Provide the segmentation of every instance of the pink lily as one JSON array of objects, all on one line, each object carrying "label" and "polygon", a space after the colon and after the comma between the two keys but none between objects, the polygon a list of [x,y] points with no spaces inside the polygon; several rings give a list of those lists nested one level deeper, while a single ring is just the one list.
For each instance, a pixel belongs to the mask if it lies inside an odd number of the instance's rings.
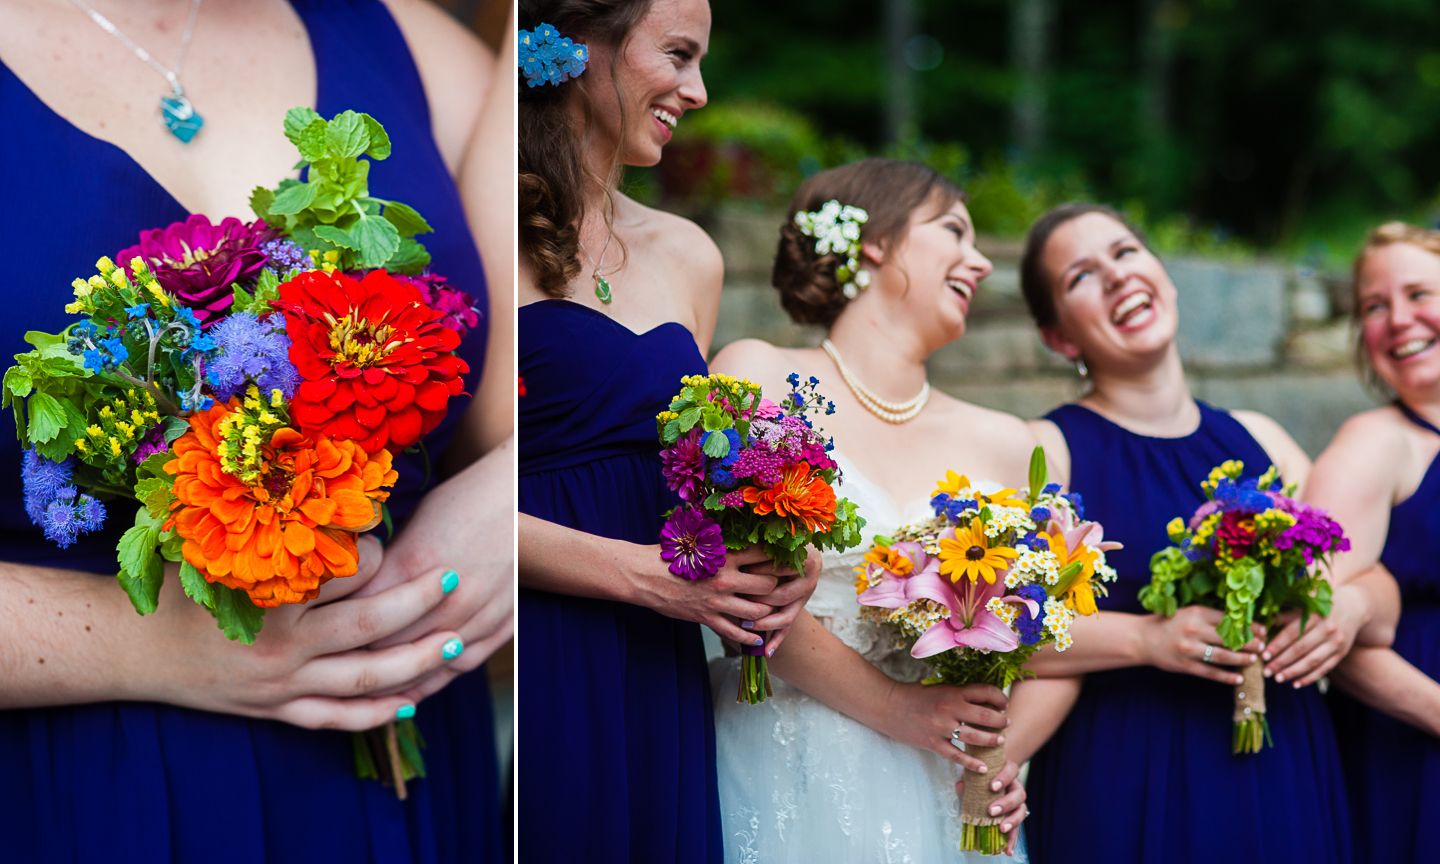
[{"label": "pink lily", "polygon": [[857,599],[863,605],[891,608],[901,608],[914,601],[915,597],[907,597],[907,586],[913,577],[925,572],[933,572],[937,577],[941,561],[928,555],[919,542],[903,541],[894,544],[889,548],[910,561],[912,568],[908,574],[901,575],[872,562],[867,563],[867,577],[873,578],[877,571],[883,572],[882,581],[861,594]]},{"label": "pink lily", "polygon": [[[915,658],[924,658],[953,648],[970,647],[1009,652],[1019,645],[1018,636],[1000,617],[985,607],[991,598],[1001,597],[1006,589],[1002,579],[993,583],[963,579],[955,584],[939,574],[939,560],[935,557],[923,571],[902,581],[903,593],[892,590],[881,592],[878,587],[866,592],[859,599],[862,604],[891,608],[902,608],[922,598],[931,600],[944,606],[950,613],[948,618],[938,621],[918,639],[911,653]],[[1038,604],[1015,597],[1014,601],[1033,606],[1032,614],[1038,610]]]},{"label": "pink lily", "polygon": [[1046,527],[1047,533],[1063,535],[1067,549],[1076,550],[1081,542],[1092,549],[1106,552],[1123,548],[1123,544],[1113,541],[1103,541],[1103,526],[1096,522],[1088,521],[1077,522],[1067,502],[1060,505],[1052,509],[1052,516]]}]

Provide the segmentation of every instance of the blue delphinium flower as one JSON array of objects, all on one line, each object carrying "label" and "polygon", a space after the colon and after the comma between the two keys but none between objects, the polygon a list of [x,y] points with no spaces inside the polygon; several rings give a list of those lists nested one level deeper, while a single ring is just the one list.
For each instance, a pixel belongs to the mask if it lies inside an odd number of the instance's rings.
[{"label": "blue delphinium flower", "polygon": [[207,338],[213,338],[215,347],[206,359],[206,378],[214,395],[221,401],[227,401],[252,380],[266,396],[272,389],[280,389],[287,399],[292,398],[301,378],[288,356],[290,341],[283,331],[283,319],[274,315],[263,322],[251,312],[239,312],[229,316],[213,327]]},{"label": "blue delphinium flower", "polygon": [[1051,514],[1048,508],[1044,507],[1037,507],[1031,510],[1030,516],[1031,520],[1039,526],[1049,521]]},{"label": "blue delphinium flower", "polygon": [[1037,644],[1043,635],[1044,607],[1046,593],[1044,588],[1035,584],[1028,584],[1020,587],[1015,592],[1017,596],[1033,601],[1040,605],[1039,615],[1032,617],[1027,606],[1020,606],[1014,623],[1022,643],[1028,645]]},{"label": "blue delphinium flower", "polygon": [[1043,487],[1042,492],[1044,494],[1048,494],[1053,495],[1059,493],[1061,488],[1060,484],[1050,483]]},{"label": "blue delphinium flower", "polygon": [[787,376],[786,380],[792,389],[799,387],[800,379],[797,373],[792,372]]}]

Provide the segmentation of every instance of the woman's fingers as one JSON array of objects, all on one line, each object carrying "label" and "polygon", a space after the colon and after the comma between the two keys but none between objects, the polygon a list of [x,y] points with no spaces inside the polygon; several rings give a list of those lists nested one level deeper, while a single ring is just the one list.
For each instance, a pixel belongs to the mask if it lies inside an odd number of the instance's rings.
[{"label": "woman's fingers", "polygon": [[998,792],[1004,789],[1016,780],[1019,774],[1019,766],[1010,760],[1007,760],[1002,768],[989,782],[990,787],[992,791]]},{"label": "woman's fingers", "polygon": [[950,761],[976,773],[988,773],[988,768],[983,761],[961,750],[956,742],[947,737],[935,752]]},{"label": "woman's fingers", "polygon": [[[716,595],[707,604],[711,610],[734,618],[741,622],[748,622],[754,624],[771,615],[773,609],[767,605],[731,595]],[[766,628],[756,628],[762,632]],[[746,630],[753,629],[746,626]]]},{"label": "woman's fingers", "polygon": [[439,632],[412,643],[376,651],[358,650],[314,659],[296,672],[295,684],[304,692],[316,695],[346,698],[399,690],[462,655],[466,648],[456,632]]},{"label": "woman's fingers", "polygon": [[344,699],[310,696],[293,700],[279,707],[272,716],[276,719],[309,729],[332,729],[356,732],[368,730],[397,719],[397,713],[405,706],[415,706],[415,701],[403,695],[393,695],[372,698]]},{"label": "woman's fingers", "polygon": [[957,688],[966,701],[973,705],[988,704],[1003,712],[1008,706],[1008,699],[1002,690],[989,684],[972,684],[962,685]]},{"label": "woman's fingers", "polygon": [[774,576],[766,574],[755,574],[723,570],[709,580],[711,588],[719,593],[741,595],[752,597],[763,597],[774,591],[778,584],[778,579]]},{"label": "woman's fingers", "polygon": [[963,721],[957,721],[956,730],[952,731],[952,741],[953,739],[954,731],[958,731],[959,739],[967,744],[990,747],[1000,746],[1004,741],[1003,735],[997,732],[988,732],[974,727]]},{"label": "woman's fingers", "polygon": [[758,633],[743,628],[725,616],[716,614],[701,620],[700,623],[704,624],[713,630],[723,639],[729,639],[743,646],[757,646],[763,644],[763,637]]},{"label": "woman's fingers", "polygon": [[1252,664],[1255,660],[1257,655],[1232,651],[1222,648],[1210,646],[1210,657],[1208,661],[1204,660],[1204,649],[1200,649],[1199,659],[1210,664],[1224,666],[1243,667]]},{"label": "woman's fingers", "polygon": [[1242,683],[1243,677],[1232,669],[1195,660],[1186,660],[1181,662],[1179,671],[1205,679],[1229,685],[1236,685]]},{"label": "woman's fingers", "polygon": [[804,576],[780,583],[774,591],[762,596],[754,596],[750,599],[775,607],[780,607],[788,605],[798,600],[803,601],[808,599],[814,591],[816,580],[808,576]]},{"label": "woman's fingers", "polygon": [[298,624],[302,636],[314,645],[312,656],[337,653],[364,646],[397,632],[418,620],[443,601],[453,584],[446,579],[448,571],[437,570],[418,578],[398,584],[374,595],[346,599],[314,608],[302,616]]},{"label": "woman's fingers", "polygon": [[776,608],[770,613],[761,618],[754,620],[754,629],[761,632],[766,632],[780,630],[788,628],[803,609],[808,599],[808,595],[794,600],[782,607]]},{"label": "woman's fingers", "polygon": [[1333,640],[1326,640],[1289,667],[1274,676],[1277,682],[1293,683],[1297,689],[1311,683],[1305,679],[1315,680],[1335,665],[1340,659],[1338,647]]},{"label": "woman's fingers", "polygon": [[778,630],[770,631],[766,641],[765,649],[767,658],[773,656],[775,652],[784,640],[789,628],[785,627]]}]

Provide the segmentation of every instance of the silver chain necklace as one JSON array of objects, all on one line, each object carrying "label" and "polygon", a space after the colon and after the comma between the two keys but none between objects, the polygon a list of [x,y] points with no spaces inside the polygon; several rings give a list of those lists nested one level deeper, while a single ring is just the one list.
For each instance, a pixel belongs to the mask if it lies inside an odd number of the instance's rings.
[{"label": "silver chain necklace", "polygon": [[114,36],[135,53],[137,57],[159,72],[171,85],[172,93],[161,97],[159,119],[163,126],[183,143],[189,143],[203,126],[204,120],[194,109],[184,92],[180,79],[201,1],[193,0],[181,43],[179,57],[173,71],[163,65],[116,27],[116,25],[82,0],[71,0],[74,4],[88,15],[99,27]]}]

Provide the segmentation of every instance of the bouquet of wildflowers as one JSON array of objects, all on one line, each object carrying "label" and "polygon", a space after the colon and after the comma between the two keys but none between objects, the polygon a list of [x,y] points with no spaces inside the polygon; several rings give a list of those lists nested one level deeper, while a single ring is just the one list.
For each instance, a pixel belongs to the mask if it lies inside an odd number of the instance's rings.
[{"label": "bouquet of wildflowers", "polygon": [[[1105,582],[1116,578],[1103,553],[1120,545],[1104,541],[1100,524],[1083,521],[1083,503],[1078,495],[1061,495],[1059,485],[1047,483],[1043,450],[1037,447],[1032,457],[1028,495],[1009,488],[986,494],[963,476],[949,471],[931,501],[936,517],[900,529],[891,537],[877,536],[855,581],[863,617],[899,628],[903,637],[913,641],[912,656],[927,660],[934,672],[924,684],[986,683],[1003,689],[1026,674],[1024,664],[1042,645],[1053,644],[1061,652],[1073,644],[1069,629],[1076,615],[1096,613],[1095,596],[1105,596]],[[1005,845],[998,818],[989,815],[989,807],[1000,795],[990,790],[983,776],[967,773],[961,810],[963,850],[998,855]],[[987,763],[992,775],[1004,765],[1004,747],[968,746],[966,750]]]},{"label": "bouquet of wildflowers", "polygon": [[[1186,522],[1178,516],[1166,528],[1173,545],[1157,552],[1151,558],[1152,584],[1141,589],[1139,599],[1146,610],[1170,617],[1180,607],[1196,604],[1223,610],[1226,615],[1217,630],[1227,650],[1238,650],[1251,640],[1254,622],[1268,629],[1283,610],[1296,609],[1300,612],[1302,629],[1311,614],[1330,614],[1332,588],[1322,575],[1316,562],[1327,564],[1334,553],[1349,550],[1350,544],[1340,525],[1323,511],[1293,500],[1294,485],[1283,489],[1274,466],[1258,478],[1241,479],[1243,463],[1231,460],[1212,470],[1201,486],[1208,499]],[[1257,753],[1270,737],[1265,714],[1263,663],[1258,659],[1242,670],[1244,682],[1236,687],[1233,717],[1232,753]]]},{"label": "bouquet of wildflowers", "polygon": [[[664,477],[684,503],[668,513],[661,537],[662,554],[673,574],[691,579],[711,578],[724,563],[726,552],[759,544],[773,561],[799,571],[807,559],[807,547],[840,551],[860,544],[863,524],[852,502],[837,498],[834,487],[840,482],[840,470],[828,453],[834,446],[815,431],[808,413],[835,410],[816,392],[817,378],[803,384],[794,373],[789,378],[792,392],[778,405],[762,398],[760,386],[725,375],[685,377],[682,390],[657,418],[661,440],[667,447],[662,453]],[[762,645],[743,649],[741,684],[737,700],[757,704],[772,694]]]},{"label": "bouquet of wildflowers", "polygon": [[[203,215],[141,233],[138,244],[98,260],[96,275],[74,281],[74,299],[65,309],[79,318],[59,334],[26,333],[35,349],[17,356],[3,378],[3,404],[13,408],[24,453],[22,472],[27,514],[62,549],[103,524],[119,500],[136,501],[135,521],[118,543],[118,581],[142,616],[155,611],[167,561],[176,562],[186,595],[210,611],[227,638],[253,644],[267,608],[315,599],[325,581],[357,573],[357,535],[382,523],[388,491],[398,479],[391,454],[414,446],[445,417],[450,397],[462,393],[467,364],[454,354],[468,328],[479,322],[472,298],[425,269],[430,257],[413,236],[431,229],[411,207],[367,194],[368,160],[389,156],[389,137],[373,117],[348,111],[327,122],[310,109],[293,109],[285,118],[286,132],[309,169],[308,181],[284,180],[276,190],[257,189],[251,200],[259,218],[249,224],[232,217],[215,224]],[[423,773],[417,733],[411,724],[387,729],[390,758],[378,760],[403,798],[404,778]],[[361,773],[378,777],[376,748],[356,746]]]}]

